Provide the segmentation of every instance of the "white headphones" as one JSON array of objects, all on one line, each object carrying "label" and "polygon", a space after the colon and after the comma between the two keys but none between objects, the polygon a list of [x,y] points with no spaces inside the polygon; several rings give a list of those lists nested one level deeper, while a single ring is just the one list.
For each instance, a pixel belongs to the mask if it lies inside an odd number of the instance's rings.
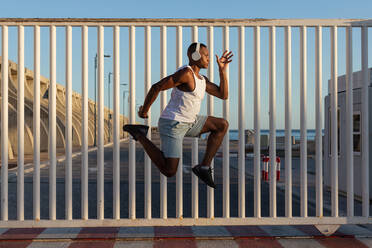
[{"label": "white headphones", "polygon": [[191,56],[194,61],[197,61],[201,59],[201,56],[199,52],[200,48],[200,44],[201,43],[197,42],[196,49],[192,54],[192,56]]}]

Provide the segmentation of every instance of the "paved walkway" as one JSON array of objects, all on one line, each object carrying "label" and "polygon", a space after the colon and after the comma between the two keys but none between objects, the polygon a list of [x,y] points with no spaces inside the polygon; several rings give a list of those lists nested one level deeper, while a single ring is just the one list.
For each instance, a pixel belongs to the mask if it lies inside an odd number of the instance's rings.
[{"label": "paved walkway", "polygon": [[372,225],[342,225],[339,230],[331,236],[327,237],[323,235],[313,226],[217,226],[213,227],[195,226],[171,227],[121,227],[71,228],[32,228],[0,229],[0,247],[35,248],[48,247],[52,248],[67,247],[98,247],[102,248],[137,247],[159,247],[163,248],[170,247],[211,247],[215,248],[222,247],[228,247],[230,248],[241,247],[335,247],[339,248],[346,247],[372,247]]},{"label": "paved walkway", "polygon": [[5,247],[10,248],[14,247],[23,248],[51,247],[55,248],[64,247],[98,247],[102,248],[111,247],[163,247],[217,247],[296,247],[372,247],[372,225],[342,225],[339,230],[331,236],[324,236],[313,226],[308,226],[217,226],[213,227],[197,226],[167,227],[103,227],[81,228],[30,228],[0,229],[0,247]]}]

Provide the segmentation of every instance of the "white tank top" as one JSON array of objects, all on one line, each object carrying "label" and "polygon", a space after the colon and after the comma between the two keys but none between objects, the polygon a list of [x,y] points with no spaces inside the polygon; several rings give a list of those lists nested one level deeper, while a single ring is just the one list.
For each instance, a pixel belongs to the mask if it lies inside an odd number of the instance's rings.
[{"label": "white tank top", "polygon": [[206,88],[206,82],[204,77],[202,75],[202,79],[199,79],[195,74],[191,67],[186,65],[178,69],[179,70],[183,69],[187,67],[193,72],[195,83],[195,89],[191,92],[185,92],[180,90],[176,87],[174,87],[171,94],[171,98],[166,107],[163,111],[160,117],[161,118],[169,119],[174,120],[181,122],[193,123],[196,119],[196,117],[200,110],[201,102],[204,97]]}]

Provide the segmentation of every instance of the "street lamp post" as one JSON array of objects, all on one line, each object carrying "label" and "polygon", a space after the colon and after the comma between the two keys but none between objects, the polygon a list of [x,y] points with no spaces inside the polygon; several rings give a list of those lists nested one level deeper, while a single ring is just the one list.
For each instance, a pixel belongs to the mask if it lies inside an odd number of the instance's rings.
[{"label": "street lamp post", "polygon": [[[96,134],[97,136],[96,129],[96,107],[97,95],[96,91],[97,77],[97,71],[98,63],[97,61],[98,57],[97,52],[95,56],[95,60],[94,67],[95,67],[94,72],[94,95],[95,99],[94,104],[94,146],[96,146]],[[109,58],[112,56],[104,54],[104,58]]]},{"label": "street lamp post", "polygon": [[[128,92],[128,91],[124,89],[123,92],[123,127],[125,123],[124,121],[125,115],[125,93]],[[127,86],[129,84],[125,83],[122,83],[119,85],[123,86]],[[124,132],[123,134],[123,139],[124,137]]]},{"label": "street lamp post", "polygon": [[108,109],[109,113],[108,115],[109,119],[108,126],[109,131],[108,140],[110,143],[111,137],[111,117],[112,119],[111,110],[111,103],[110,99],[111,89],[110,84],[112,72],[109,72],[108,75],[108,105],[109,105]]}]

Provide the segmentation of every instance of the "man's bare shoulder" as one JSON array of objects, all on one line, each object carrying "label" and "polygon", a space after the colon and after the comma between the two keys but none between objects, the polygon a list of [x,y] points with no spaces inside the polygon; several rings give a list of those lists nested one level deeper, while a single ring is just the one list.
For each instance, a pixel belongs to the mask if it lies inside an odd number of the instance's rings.
[{"label": "man's bare shoulder", "polygon": [[173,74],[174,76],[175,81],[178,82],[183,83],[187,82],[192,79],[193,75],[191,69],[187,67],[185,67],[178,70]]},{"label": "man's bare shoulder", "polygon": [[180,75],[187,75],[192,76],[192,72],[191,68],[190,68],[186,66],[184,67],[179,69],[174,73],[178,73]]}]

